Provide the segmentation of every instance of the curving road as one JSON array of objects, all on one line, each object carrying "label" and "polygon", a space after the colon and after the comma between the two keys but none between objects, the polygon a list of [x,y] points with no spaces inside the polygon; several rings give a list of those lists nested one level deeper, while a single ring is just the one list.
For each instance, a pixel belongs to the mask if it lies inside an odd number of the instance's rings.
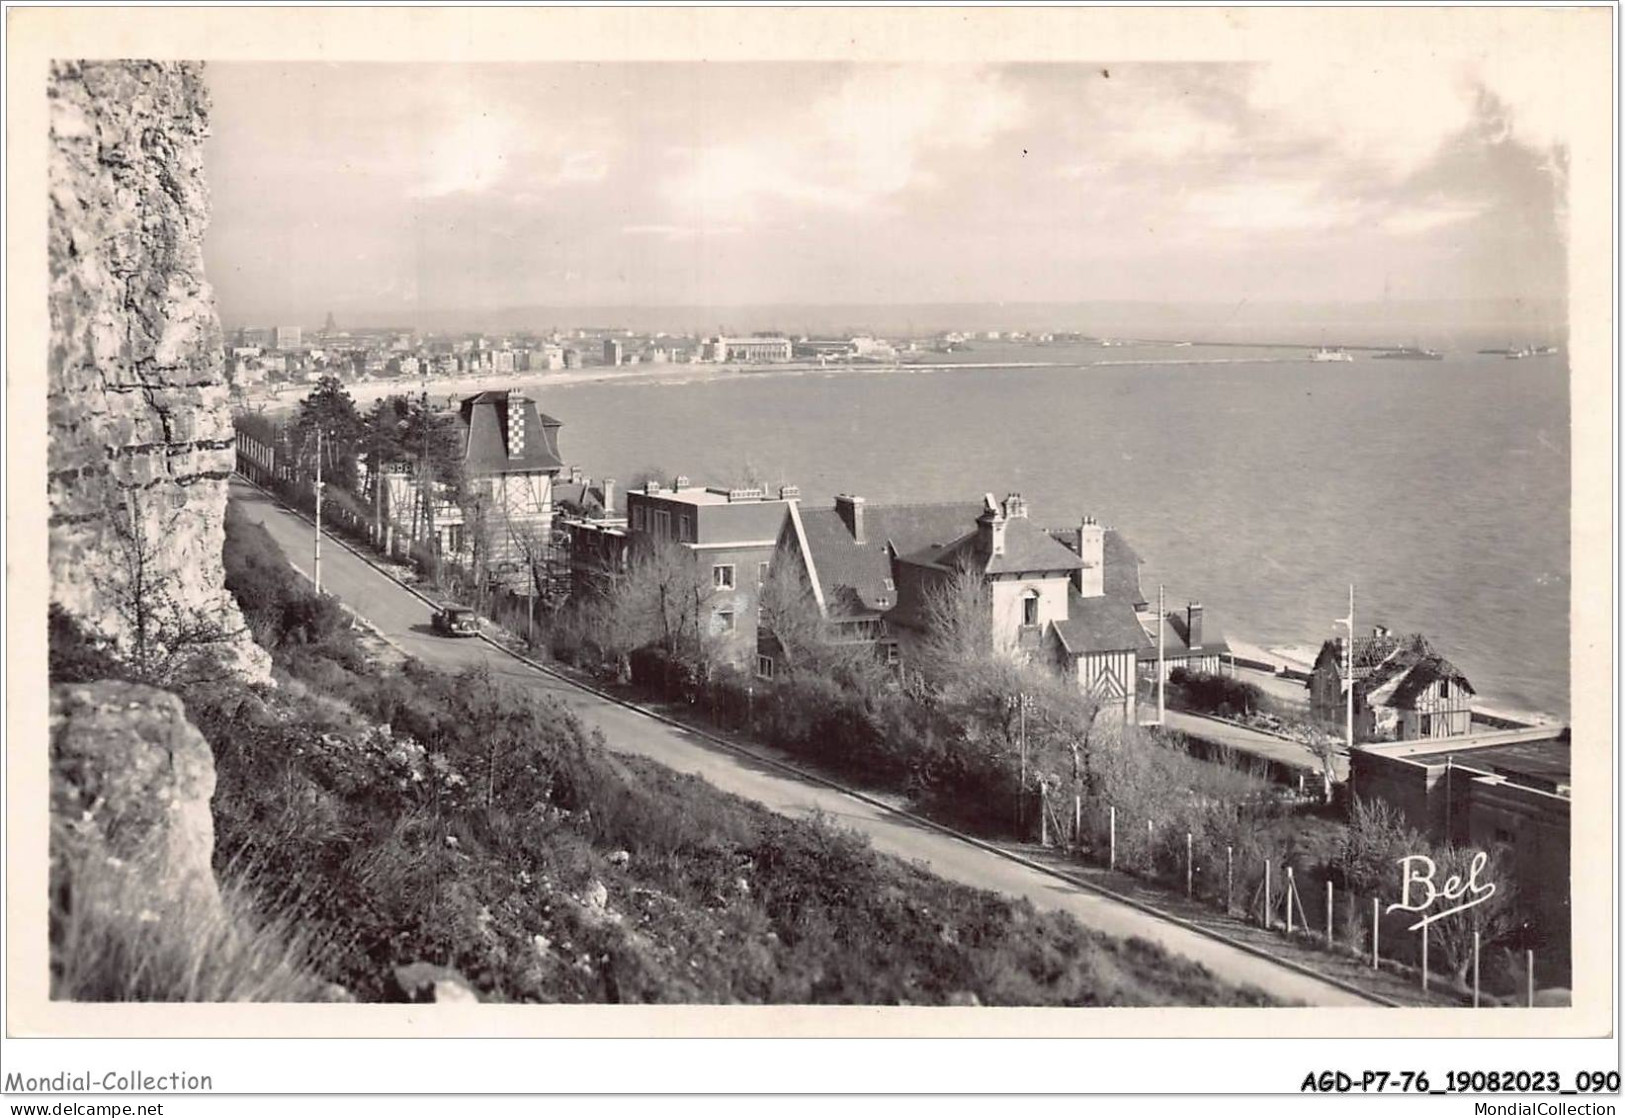
[{"label": "curving road", "polygon": [[[866,835],[876,849],[924,865],[944,879],[1027,899],[1039,907],[1068,912],[1087,926],[1120,937],[1139,936],[1204,965],[1229,982],[1254,985],[1281,999],[1313,1005],[1373,1005],[1378,1003],[1183,926],[1079,886],[903,816],[868,801],[719,747],[704,737],[599,696],[562,679],[540,671],[482,641],[440,638],[431,633],[429,606],[332,538],[325,538],[322,550],[323,589],[340,598],[409,654],[451,671],[483,664],[497,677],[557,698],[572,708],[587,725],[597,727],[612,750],[652,758],[674,769],[700,775],[715,786],[786,815],[803,816],[819,811]],[[252,520],[260,521],[297,566],[309,570],[313,537],[310,525],[251,486],[234,477],[230,496]]]}]

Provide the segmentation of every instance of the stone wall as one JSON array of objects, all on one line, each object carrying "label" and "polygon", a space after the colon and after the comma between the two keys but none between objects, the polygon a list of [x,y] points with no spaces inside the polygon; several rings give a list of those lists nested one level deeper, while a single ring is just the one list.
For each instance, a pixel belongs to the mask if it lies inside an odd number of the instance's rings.
[{"label": "stone wall", "polygon": [[49,487],[52,600],[128,654],[141,630],[196,641],[203,632],[212,659],[249,680],[269,677],[268,657],[251,641],[222,581],[223,518],[234,455],[220,329],[201,254],[209,203],[202,165],[209,104],[200,63],[54,62],[49,75],[50,126],[49,309],[52,333],[48,364]]}]

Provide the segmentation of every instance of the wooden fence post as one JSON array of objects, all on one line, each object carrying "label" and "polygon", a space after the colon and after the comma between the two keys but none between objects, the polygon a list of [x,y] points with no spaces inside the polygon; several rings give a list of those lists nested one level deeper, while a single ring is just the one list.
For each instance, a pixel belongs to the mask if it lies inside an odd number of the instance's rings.
[{"label": "wooden fence post", "polygon": [[1526,949],[1527,998],[1527,1005],[1532,1009],[1535,1005],[1535,980],[1532,949]]},{"label": "wooden fence post", "polygon": [[1186,846],[1187,861],[1186,886],[1186,894],[1189,899],[1193,894],[1193,862],[1192,833],[1188,831]]},{"label": "wooden fence post", "polygon": [[1333,908],[1334,904],[1334,884],[1329,878],[1326,884],[1326,936],[1328,948],[1334,944]]},{"label": "wooden fence post", "polygon": [[1109,869],[1115,870],[1116,856],[1116,817],[1115,806],[1109,806]]},{"label": "wooden fence post", "polygon": [[1264,890],[1264,927],[1267,929],[1272,927],[1271,869],[1271,861],[1266,858],[1265,863]]},{"label": "wooden fence post", "polygon": [[1233,907],[1233,847],[1227,846],[1226,850],[1227,864],[1227,887],[1225,912],[1228,917]]},{"label": "wooden fence post", "polygon": [[1289,865],[1286,869],[1286,929],[1288,936],[1292,935],[1294,930],[1293,909],[1293,903],[1295,892],[1294,868]]},{"label": "wooden fence post", "polygon": [[1379,941],[1380,927],[1380,903],[1378,898],[1374,896],[1372,900],[1372,965],[1374,969],[1380,969]]},{"label": "wooden fence post", "polygon": [[1421,940],[1421,986],[1424,992],[1428,989],[1429,981],[1428,954],[1428,926],[1424,923],[1420,930]]},{"label": "wooden fence post", "polygon": [[1480,947],[1480,932],[1475,929],[1473,944],[1473,1008],[1480,1008],[1480,981],[1479,977]]}]

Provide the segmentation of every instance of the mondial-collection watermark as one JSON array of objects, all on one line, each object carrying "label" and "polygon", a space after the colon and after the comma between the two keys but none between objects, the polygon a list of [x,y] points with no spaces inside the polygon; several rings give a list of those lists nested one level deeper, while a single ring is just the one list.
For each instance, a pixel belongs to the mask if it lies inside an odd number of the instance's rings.
[{"label": "mondial-collection watermark", "polygon": [[1538,1101],[1505,1103],[1487,1102],[1475,1102],[1473,1114],[1479,1118],[1591,1118],[1608,1118],[1616,1113],[1614,1104],[1589,1102],[1574,1103],[1559,1101]]},{"label": "mondial-collection watermark", "polygon": [[175,1071],[155,1074],[136,1069],[132,1070],[97,1072],[60,1072],[54,1075],[27,1077],[14,1072],[4,1077],[3,1090],[9,1093],[67,1094],[103,1092],[153,1093],[174,1092],[210,1092],[214,1090],[211,1076]]}]

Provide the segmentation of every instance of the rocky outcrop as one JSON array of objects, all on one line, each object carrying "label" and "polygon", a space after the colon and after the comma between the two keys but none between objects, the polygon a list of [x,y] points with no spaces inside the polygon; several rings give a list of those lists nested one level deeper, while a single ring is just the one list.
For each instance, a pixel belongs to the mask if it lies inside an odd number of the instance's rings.
[{"label": "rocky outcrop", "polygon": [[51,856],[53,893],[60,908],[72,908],[78,883],[95,881],[97,894],[114,897],[140,897],[154,912],[184,909],[194,914],[219,911],[221,901],[211,866],[215,834],[209,805],[216,782],[210,745],[187,720],[180,700],[165,691],[126,682],[104,681],[99,683],[58,685],[51,692]]},{"label": "rocky outcrop", "polygon": [[393,981],[390,993],[394,1000],[415,1003],[457,1004],[477,1004],[480,1000],[467,979],[455,970],[423,961],[394,967],[391,973]]},{"label": "rocky outcrop", "polygon": [[208,205],[201,161],[209,104],[199,64],[118,61],[54,62],[50,70],[49,231],[49,552],[53,601],[125,654],[206,650],[208,659],[243,679],[267,680],[270,660],[251,640],[225,587],[221,558],[227,480],[233,464],[232,434],[219,326],[201,255]]}]

